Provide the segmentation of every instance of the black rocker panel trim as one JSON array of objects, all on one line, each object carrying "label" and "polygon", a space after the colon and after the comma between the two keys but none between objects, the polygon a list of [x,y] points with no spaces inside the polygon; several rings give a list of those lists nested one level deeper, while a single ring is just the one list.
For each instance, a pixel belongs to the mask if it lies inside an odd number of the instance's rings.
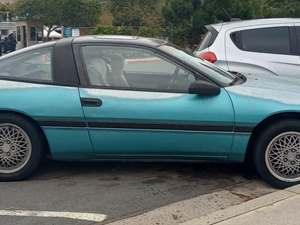
[{"label": "black rocker panel trim", "polygon": [[198,131],[213,131],[228,132],[232,132],[234,127],[230,126],[210,125],[183,124],[157,123],[128,123],[100,122],[88,122],[88,126],[92,128],[113,128],[128,129],[126,128],[133,129],[139,129],[160,130],[177,130]]},{"label": "black rocker panel trim", "polygon": [[39,125],[45,127],[67,127],[76,128],[83,127],[87,127],[87,123],[83,121],[62,121],[58,120],[46,121],[39,120],[41,121],[38,121]]},{"label": "black rocker panel trim", "polygon": [[238,126],[234,128],[230,125],[218,125],[196,124],[181,124],[159,123],[136,123],[116,122],[112,122],[90,121],[65,121],[57,120],[55,121],[39,121],[40,126],[44,126],[45,127],[49,126],[60,127],[80,127],[101,128],[105,128],[128,129],[134,129],[157,130],[172,130],[177,131],[175,130],[182,131],[217,132],[228,132],[249,133],[253,131],[254,127],[248,126]]}]

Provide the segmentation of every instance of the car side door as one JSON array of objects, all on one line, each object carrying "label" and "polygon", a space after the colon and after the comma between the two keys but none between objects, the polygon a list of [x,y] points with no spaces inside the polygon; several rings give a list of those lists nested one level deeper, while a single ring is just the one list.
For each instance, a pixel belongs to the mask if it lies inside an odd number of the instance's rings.
[{"label": "car side door", "polygon": [[190,157],[201,157],[226,158],[227,154],[231,147],[233,135],[234,115],[230,99],[226,91],[222,89],[220,95],[212,97],[200,96],[188,93],[188,86],[197,79],[202,79],[184,66],[153,49],[140,46],[88,44],[75,47],[77,54],[82,57],[79,65],[81,76],[85,80],[83,86],[79,89],[84,113],[89,129],[90,135],[95,152],[101,157],[109,156],[140,157]]},{"label": "car side door", "polygon": [[231,30],[226,33],[226,56],[228,63],[229,71],[241,72],[247,75],[257,75],[255,74],[271,76],[280,76],[283,78],[295,78],[300,79],[300,73],[299,58],[296,51],[296,42],[294,28],[293,24],[282,24],[278,25],[273,25],[263,26],[265,25],[243,28],[239,28]]}]

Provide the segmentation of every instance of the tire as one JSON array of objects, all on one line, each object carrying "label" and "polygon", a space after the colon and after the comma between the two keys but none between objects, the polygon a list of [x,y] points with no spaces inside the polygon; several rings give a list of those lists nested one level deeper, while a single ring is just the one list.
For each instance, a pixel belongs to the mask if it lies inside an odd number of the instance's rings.
[{"label": "tire", "polygon": [[37,169],[41,161],[44,154],[44,140],[42,135],[39,129],[28,120],[19,115],[11,114],[0,114],[0,181],[19,181],[27,178],[31,176],[33,172]]},{"label": "tire", "polygon": [[283,120],[272,125],[262,131],[261,132],[255,144],[256,144],[253,155],[254,165],[258,173],[267,183],[276,188],[286,188],[300,183],[300,121],[291,119],[289,120]]}]

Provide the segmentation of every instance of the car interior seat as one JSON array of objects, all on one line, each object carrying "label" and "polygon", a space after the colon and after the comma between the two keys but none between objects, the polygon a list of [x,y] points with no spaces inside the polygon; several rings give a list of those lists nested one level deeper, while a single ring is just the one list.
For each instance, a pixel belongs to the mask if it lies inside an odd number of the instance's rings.
[{"label": "car interior seat", "polygon": [[90,62],[87,66],[88,73],[89,75],[90,83],[94,85],[101,86],[108,86],[109,84],[107,80],[107,75],[108,71],[107,64],[104,59],[95,58],[90,61]]},{"label": "car interior seat", "polygon": [[129,87],[129,85],[124,73],[125,59],[120,55],[112,55],[111,58],[111,74],[109,77],[109,83],[114,86],[119,87]]}]

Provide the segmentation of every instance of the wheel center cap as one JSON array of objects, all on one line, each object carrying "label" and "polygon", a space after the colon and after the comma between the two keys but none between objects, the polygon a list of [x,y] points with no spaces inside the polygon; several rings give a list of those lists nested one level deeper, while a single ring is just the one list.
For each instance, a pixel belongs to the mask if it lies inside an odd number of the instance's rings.
[{"label": "wheel center cap", "polygon": [[11,149],[9,144],[4,144],[2,147],[3,152],[7,153],[10,152]]}]

